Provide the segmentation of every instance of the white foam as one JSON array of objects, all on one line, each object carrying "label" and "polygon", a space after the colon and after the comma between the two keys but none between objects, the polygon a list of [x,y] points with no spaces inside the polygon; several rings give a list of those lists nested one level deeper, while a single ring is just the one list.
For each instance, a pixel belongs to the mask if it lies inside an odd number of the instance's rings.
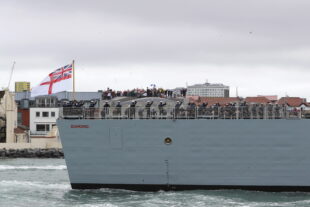
[{"label": "white foam", "polygon": [[79,205],[76,207],[117,207],[120,205],[116,205],[109,203],[106,203],[102,204],[85,204]]},{"label": "white foam", "polygon": [[68,168],[64,165],[54,165],[38,166],[20,166],[4,165],[0,165],[0,171],[7,170],[65,170]]},{"label": "white foam", "polygon": [[16,187],[16,186],[23,187],[31,187],[47,189],[71,189],[70,184],[53,184],[38,182],[25,181],[9,180],[2,180],[4,181],[0,181],[0,186],[11,187],[9,186]]}]

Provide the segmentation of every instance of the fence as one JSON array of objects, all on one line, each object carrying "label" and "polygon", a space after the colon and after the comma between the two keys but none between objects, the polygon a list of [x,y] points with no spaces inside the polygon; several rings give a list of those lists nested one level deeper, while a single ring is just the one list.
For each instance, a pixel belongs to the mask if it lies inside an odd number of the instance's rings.
[{"label": "fence", "polygon": [[288,110],[286,106],[272,105],[256,105],[238,106],[228,105],[230,106],[195,107],[197,106],[179,107],[117,107],[95,108],[71,107],[65,107],[60,110],[60,117],[66,119],[297,119],[310,118],[310,114],[308,111],[298,110]]}]

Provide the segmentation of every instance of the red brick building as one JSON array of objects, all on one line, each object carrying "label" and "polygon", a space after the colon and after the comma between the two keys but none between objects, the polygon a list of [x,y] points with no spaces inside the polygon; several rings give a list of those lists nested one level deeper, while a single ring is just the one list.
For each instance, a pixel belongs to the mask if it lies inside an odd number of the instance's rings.
[{"label": "red brick building", "polygon": [[29,129],[30,123],[30,116],[29,109],[20,109],[19,107],[18,112],[18,125],[22,125],[28,127]]}]

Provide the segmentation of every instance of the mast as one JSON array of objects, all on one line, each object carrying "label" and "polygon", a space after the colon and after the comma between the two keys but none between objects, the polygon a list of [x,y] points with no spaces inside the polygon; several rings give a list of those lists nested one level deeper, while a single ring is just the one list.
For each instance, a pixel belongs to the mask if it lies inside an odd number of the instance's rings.
[{"label": "mast", "polygon": [[12,78],[15,65],[16,62],[14,61],[11,69],[10,76],[7,89],[8,89],[9,92],[9,88],[11,83]]},{"label": "mast", "polygon": [[76,97],[75,94],[76,96],[75,91],[75,67],[74,66],[75,62],[73,59],[72,64],[73,78],[73,100],[76,100]]}]

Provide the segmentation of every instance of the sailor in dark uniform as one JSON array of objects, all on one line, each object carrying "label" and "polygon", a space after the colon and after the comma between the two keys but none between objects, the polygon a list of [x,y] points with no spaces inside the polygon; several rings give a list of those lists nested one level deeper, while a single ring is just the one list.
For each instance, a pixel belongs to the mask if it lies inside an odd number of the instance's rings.
[{"label": "sailor in dark uniform", "polygon": [[132,101],[129,108],[129,118],[134,119],[135,117],[136,110],[136,106],[137,102],[136,101]]},{"label": "sailor in dark uniform", "polygon": [[175,106],[174,113],[175,118],[178,118],[180,113],[180,108],[182,104],[182,102],[178,101],[177,102]]},{"label": "sailor in dark uniform", "polygon": [[161,100],[158,106],[159,111],[159,115],[162,116],[164,115],[164,107],[166,104],[167,103],[163,103]]},{"label": "sailor in dark uniform", "polygon": [[194,103],[188,103],[187,110],[187,118],[191,118],[191,119],[195,118],[196,106],[196,104]]},{"label": "sailor in dark uniform", "polygon": [[115,112],[117,116],[121,116],[121,108],[122,106],[120,101],[118,101],[116,107],[115,105],[116,109],[115,107]]},{"label": "sailor in dark uniform", "polygon": [[199,105],[198,110],[198,114],[199,116],[203,116],[206,115],[206,110],[208,103],[203,103]]},{"label": "sailor in dark uniform", "polygon": [[153,103],[153,100],[152,102],[148,101],[147,102],[145,106],[146,111],[147,115],[147,119],[149,119],[151,114],[151,107]]},{"label": "sailor in dark uniform", "polygon": [[103,107],[103,114],[102,112],[103,118],[106,118],[107,115],[109,115],[109,109],[110,105],[106,100],[105,103]]}]

